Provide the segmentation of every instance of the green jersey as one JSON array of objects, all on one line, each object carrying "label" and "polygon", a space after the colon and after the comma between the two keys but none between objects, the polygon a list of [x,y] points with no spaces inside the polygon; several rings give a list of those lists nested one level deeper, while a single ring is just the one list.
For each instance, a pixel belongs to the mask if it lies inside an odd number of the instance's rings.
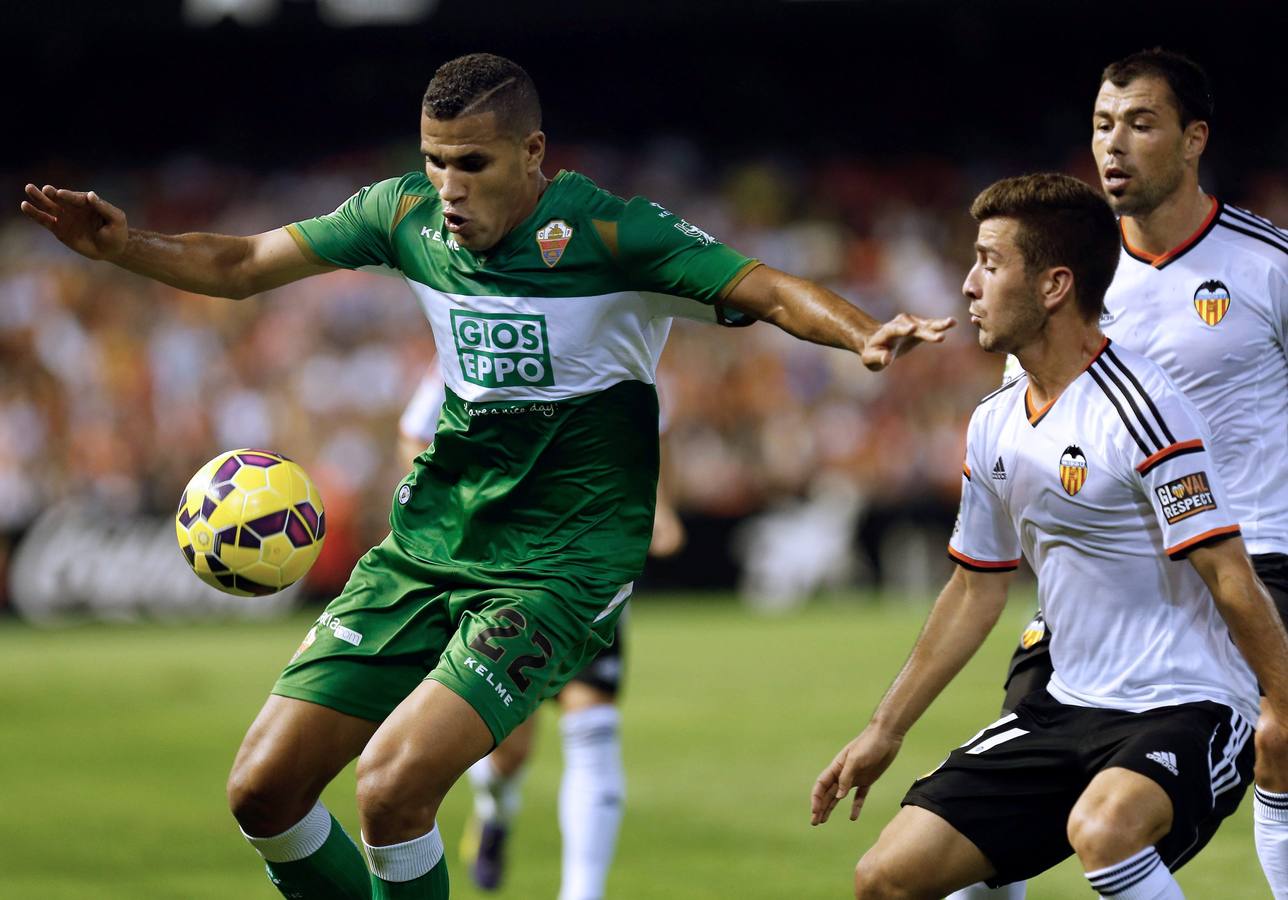
[{"label": "green jersey", "polygon": [[332,214],[287,226],[308,255],[344,268],[382,266],[401,271],[431,322],[447,390],[437,434],[396,492],[390,524],[405,548],[449,576],[470,583],[495,583],[574,572],[595,580],[629,582],[643,566],[652,528],[658,465],[657,365],[673,316],[722,320],[720,301],[755,263],[658,205],[639,197],[626,201],[599,188],[583,175],[564,171],[552,180],[532,213],[487,252],[470,252],[445,231],[440,199],[425,173],[412,173],[362,189]]}]

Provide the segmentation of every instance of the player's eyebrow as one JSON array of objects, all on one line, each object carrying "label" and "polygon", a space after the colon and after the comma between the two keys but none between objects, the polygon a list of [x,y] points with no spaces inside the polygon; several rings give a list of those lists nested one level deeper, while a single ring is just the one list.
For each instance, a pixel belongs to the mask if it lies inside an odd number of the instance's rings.
[{"label": "player's eyebrow", "polygon": [[[1141,105],[1131,107],[1121,113],[1122,117],[1129,119],[1144,115],[1159,115],[1158,111],[1151,106],[1145,106]],[[1114,112],[1104,106],[1096,108],[1093,112],[1093,117],[1113,118]]]},{"label": "player's eyebrow", "polygon": [[449,153],[435,152],[432,148],[428,148],[422,145],[420,150],[421,154],[428,157],[432,156],[447,165],[454,164],[458,165],[468,162],[483,162],[488,161],[492,158],[485,150],[477,149],[470,149],[460,153],[453,154]]}]

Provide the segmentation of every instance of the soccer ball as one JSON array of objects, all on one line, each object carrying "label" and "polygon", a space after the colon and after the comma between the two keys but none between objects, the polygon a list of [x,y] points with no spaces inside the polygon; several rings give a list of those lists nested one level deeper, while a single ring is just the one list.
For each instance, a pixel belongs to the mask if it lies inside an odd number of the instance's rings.
[{"label": "soccer ball", "polygon": [[279,454],[257,449],[241,449],[222,453],[203,466],[191,479],[181,497],[175,521],[178,544],[194,572],[206,583],[237,596],[261,596],[274,593],[302,578],[319,556],[327,526],[321,497],[314,483],[298,464]]}]

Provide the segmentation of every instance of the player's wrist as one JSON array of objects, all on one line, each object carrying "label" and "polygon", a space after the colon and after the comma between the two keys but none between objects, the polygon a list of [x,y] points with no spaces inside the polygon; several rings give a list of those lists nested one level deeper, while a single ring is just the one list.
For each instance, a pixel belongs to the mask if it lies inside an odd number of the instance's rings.
[{"label": "player's wrist", "polygon": [[901,745],[912,723],[899,722],[895,717],[884,715],[879,711],[871,719],[866,729],[874,738],[887,742]]}]

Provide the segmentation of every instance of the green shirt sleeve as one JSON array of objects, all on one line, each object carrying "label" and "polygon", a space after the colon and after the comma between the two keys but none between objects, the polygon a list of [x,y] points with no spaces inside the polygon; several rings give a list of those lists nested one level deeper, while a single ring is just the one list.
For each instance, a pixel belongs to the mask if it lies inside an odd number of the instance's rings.
[{"label": "green shirt sleeve", "polygon": [[711,304],[721,299],[739,278],[759,263],[721,243],[706,232],[642,197],[635,197],[626,203],[617,228],[618,258],[633,289],[689,298]]},{"label": "green shirt sleeve", "polygon": [[351,269],[372,265],[382,265],[399,269],[391,237],[397,208],[402,178],[385,180],[361,189],[330,214],[302,221],[286,226],[288,231],[305,252],[315,256],[325,263]]}]

